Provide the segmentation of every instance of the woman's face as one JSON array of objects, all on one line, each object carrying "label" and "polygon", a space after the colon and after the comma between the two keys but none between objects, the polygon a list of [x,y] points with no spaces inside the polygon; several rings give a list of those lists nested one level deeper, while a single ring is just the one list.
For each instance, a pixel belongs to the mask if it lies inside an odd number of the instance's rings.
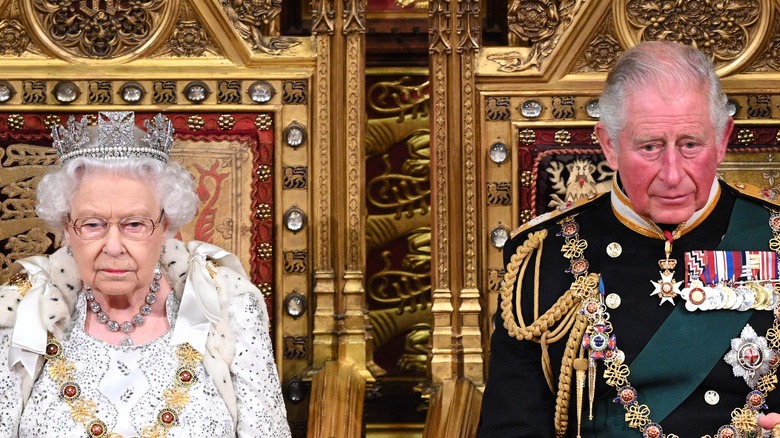
[{"label": "woman's face", "polygon": [[103,172],[85,176],[75,193],[71,203],[70,221],[90,217],[106,219],[109,223],[106,235],[95,240],[87,240],[77,235],[72,227],[66,225],[66,241],[71,248],[80,275],[84,283],[106,296],[131,296],[136,293],[146,294],[151,283],[156,265],[159,260],[168,225],[160,224],[149,237],[142,240],[133,240],[122,235],[118,221],[131,217],[151,218],[156,225],[163,212],[153,190],[145,181],[126,176],[114,176]]}]

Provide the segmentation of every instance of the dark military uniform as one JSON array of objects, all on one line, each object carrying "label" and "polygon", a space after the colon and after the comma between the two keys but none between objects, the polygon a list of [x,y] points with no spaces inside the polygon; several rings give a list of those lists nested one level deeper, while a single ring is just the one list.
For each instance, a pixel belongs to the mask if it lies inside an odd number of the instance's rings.
[{"label": "dark military uniform", "polygon": [[[622,300],[618,308],[608,310],[617,344],[632,372],[628,379],[637,391],[639,404],[648,403],[651,419],[661,425],[665,434],[675,434],[682,438],[717,434],[719,427],[730,424],[732,409],[745,406],[746,396],[751,390],[743,378],[734,376],[733,369],[723,358],[730,349],[730,339],[739,337],[746,322],[764,337],[773,323],[773,312],[767,309],[742,312],[726,310],[688,312],[684,309],[685,301],[677,297],[673,306],[650,294],[661,277],[658,261],[664,258],[665,240],[640,234],[615,216],[609,193],[521,231],[505,247],[505,264],[534,232],[545,229],[549,231],[540,248],[532,253],[528,264],[518,277],[516,284],[522,284],[521,312],[526,326],[551,308],[570,286],[574,278],[569,272],[570,261],[562,255],[561,219],[572,216],[579,225],[579,236],[589,244],[583,255],[589,264],[589,272],[600,274],[606,294],[617,293]],[[567,335],[548,346],[552,391],[542,368],[543,350],[539,342],[520,340],[510,336],[505,326],[499,296],[499,310],[495,317],[495,332],[492,337],[489,375],[483,401],[479,437],[556,437],[554,414]],[[696,250],[768,250],[772,232],[769,226],[770,209],[777,207],[757,197],[751,197],[721,182],[721,192],[710,213],[694,227],[673,242],[671,257],[678,261],[674,277],[678,281],[685,280],[684,252]],[[588,389],[584,391],[582,437],[641,437],[643,432],[626,424],[624,406],[613,401],[617,390],[604,382],[604,363],[598,363],[593,420],[588,419]],[[666,326],[666,336],[655,343],[662,347],[644,358],[646,368],[660,373],[649,380],[633,374],[632,363],[670,316],[676,312],[683,323],[678,330]],[[571,381],[566,436],[577,436],[577,407],[574,377],[568,372]],[[772,391],[766,400],[770,411],[780,409],[780,391]],[[609,257],[606,247],[617,242],[623,250],[618,257]],[[519,324],[514,306],[518,289],[514,286],[511,317]],[[714,333],[718,335],[716,346],[706,345]],[[534,287],[539,291],[535,316]],[[705,399],[706,391],[715,391],[717,402],[713,404],[713,392]],[[709,362],[700,358],[708,354],[712,357]],[[643,395],[651,396],[656,408]]]}]

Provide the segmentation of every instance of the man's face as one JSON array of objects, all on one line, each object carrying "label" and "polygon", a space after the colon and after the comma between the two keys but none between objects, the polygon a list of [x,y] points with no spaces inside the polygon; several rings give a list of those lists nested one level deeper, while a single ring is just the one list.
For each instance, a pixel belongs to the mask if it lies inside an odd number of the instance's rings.
[{"label": "man's face", "polygon": [[658,224],[678,224],[689,219],[695,211],[704,207],[715,179],[717,167],[724,157],[729,135],[734,124],[730,119],[718,143],[709,113],[709,103],[704,89],[689,89],[679,87],[665,87],[661,92],[654,88],[631,94],[626,105],[627,116],[625,125],[616,142],[610,141],[605,129],[600,123],[596,126],[596,132],[610,166],[619,173],[624,190],[636,212]]}]

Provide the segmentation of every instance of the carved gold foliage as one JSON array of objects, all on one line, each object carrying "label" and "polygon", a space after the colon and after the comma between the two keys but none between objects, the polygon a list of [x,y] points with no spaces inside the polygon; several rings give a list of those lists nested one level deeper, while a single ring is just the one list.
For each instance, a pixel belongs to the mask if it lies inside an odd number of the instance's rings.
[{"label": "carved gold foliage", "polygon": [[154,56],[159,57],[201,57],[220,54],[221,52],[217,45],[213,43],[206,30],[192,9],[188,2],[183,2],[176,23],[164,44],[156,51]]},{"label": "carved gold foliage", "polygon": [[173,19],[179,4],[179,0],[141,0],[133,1],[121,0],[89,1],[85,0],[77,1],[36,0],[23,3],[27,16],[42,29],[44,35],[39,35],[48,48],[63,58],[71,57],[93,59],[111,59],[136,54],[144,48],[167,27],[165,23]]},{"label": "carved gold foliage", "polygon": [[518,51],[489,55],[487,59],[499,65],[498,70],[504,72],[521,72],[533,68],[540,68],[549,56],[558,43],[560,36],[567,30],[584,3],[576,0],[513,0],[509,5],[508,11],[509,45],[530,47],[529,51]]},{"label": "carved gold foliage", "polygon": [[292,48],[302,43],[294,38],[278,36],[278,17],[282,9],[282,0],[259,1],[227,0],[221,0],[222,6],[231,23],[242,38],[250,44],[253,50],[270,55],[279,55]]},{"label": "carved gold foliage", "polygon": [[730,1],[698,0],[677,1],[659,0],[654,1],[642,0],[627,0],[626,5],[626,18],[631,26],[638,31],[640,40],[661,40],[676,41],[696,47],[706,53],[711,54],[716,61],[729,61],[739,57],[750,43],[750,29],[759,19],[761,7],[759,0],[734,0]]},{"label": "carved gold foliage", "polygon": [[0,21],[0,54],[5,55],[10,54],[18,56],[25,52],[30,43],[30,39],[21,21],[16,19],[4,19]]},{"label": "carved gold foliage", "polygon": [[458,43],[458,53],[472,52],[478,49],[481,45],[480,20],[479,2],[476,0],[462,0],[460,2],[458,34],[460,35]]},{"label": "carved gold foliage", "polygon": [[607,72],[613,65],[617,58],[622,52],[622,48],[614,32],[613,20],[613,16],[610,12],[600,24],[597,34],[587,46],[575,65],[572,71],[579,72]]},{"label": "carved gold foliage", "polygon": [[772,36],[764,51],[746,70],[749,72],[758,72],[775,71],[780,70],[780,15],[776,12],[773,17],[774,26],[771,32]]}]

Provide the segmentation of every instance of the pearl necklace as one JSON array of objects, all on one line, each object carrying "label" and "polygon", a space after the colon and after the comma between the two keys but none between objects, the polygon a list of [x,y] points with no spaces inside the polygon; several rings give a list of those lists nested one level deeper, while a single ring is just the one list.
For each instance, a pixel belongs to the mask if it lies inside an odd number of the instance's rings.
[{"label": "pearl necklace", "polygon": [[156,294],[160,288],[159,280],[163,277],[158,262],[149,291],[138,313],[130,320],[120,323],[113,320],[103,311],[99,303],[95,301],[94,293],[90,286],[84,284],[83,293],[87,302],[87,306],[93,313],[97,314],[97,319],[99,323],[105,325],[108,330],[112,332],[116,332],[120,330],[125,333],[125,337],[121,340],[120,345],[125,346],[132,346],[133,342],[130,335],[136,328],[142,326],[145,321],[145,317],[152,312],[152,306],[157,300]]}]

